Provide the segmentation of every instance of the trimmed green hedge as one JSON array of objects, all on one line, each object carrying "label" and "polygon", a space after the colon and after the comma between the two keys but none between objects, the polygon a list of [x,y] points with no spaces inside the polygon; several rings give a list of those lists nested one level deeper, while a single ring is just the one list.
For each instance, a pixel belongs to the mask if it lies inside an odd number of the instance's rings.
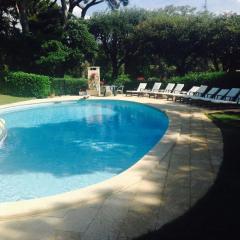
[{"label": "trimmed green hedge", "polygon": [[49,96],[51,88],[51,84],[50,79],[48,76],[39,75],[30,73],[20,72],[13,72],[9,73],[3,84],[3,89],[4,93],[17,96],[32,97],[41,98]]},{"label": "trimmed green hedge", "polygon": [[240,87],[240,73],[235,73],[215,72],[205,72],[201,73],[191,73],[184,75],[186,76],[178,77],[174,77],[170,78],[167,82],[176,83],[183,83],[185,84],[185,88],[188,89],[195,85],[198,86],[203,85],[207,85],[210,87],[230,88],[235,87]]},{"label": "trimmed green hedge", "polygon": [[80,90],[84,91],[87,89],[88,85],[87,79],[83,78],[78,79],[72,78],[51,78],[47,76],[34,74],[30,73],[20,72],[10,72],[5,79],[1,78],[0,85],[0,92],[6,94],[17,96],[32,97],[41,98],[49,96],[51,93],[57,95],[78,95]]},{"label": "trimmed green hedge", "polygon": [[[87,89],[88,85],[87,79],[83,78],[76,79],[74,78],[51,78],[47,76],[40,75],[27,73],[23,72],[11,72],[4,78],[0,78],[1,84],[0,82],[1,93],[18,96],[31,97],[35,97],[39,98],[46,97],[50,95],[50,93],[57,95],[78,95],[80,90],[84,91]],[[240,87],[240,72],[233,73],[217,72],[206,72],[202,73],[189,73],[184,76],[180,77],[175,77],[171,78],[162,85],[164,85],[169,82],[176,83],[185,83],[185,89],[189,89],[194,85],[198,86],[202,84],[207,85],[210,87],[230,88],[235,87]],[[133,89],[133,85],[134,86],[140,85],[138,81],[130,81],[132,82],[127,82],[125,88],[128,89]],[[148,84],[148,88],[155,82],[149,81]]]},{"label": "trimmed green hedge", "polygon": [[53,93],[58,96],[61,95],[78,95],[80,90],[83,91],[85,91],[86,90],[88,86],[88,82],[87,79],[83,78],[78,79],[68,78],[53,78],[52,81],[52,93]]}]

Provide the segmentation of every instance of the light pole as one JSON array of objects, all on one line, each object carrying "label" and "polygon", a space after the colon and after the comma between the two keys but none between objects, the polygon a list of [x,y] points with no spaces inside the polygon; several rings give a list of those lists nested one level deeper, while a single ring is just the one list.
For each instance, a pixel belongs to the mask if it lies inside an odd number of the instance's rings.
[{"label": "light pole", "polygon": [[207,4],[207,0],[204,0],[204,11],[207,12],[208,11]]}]

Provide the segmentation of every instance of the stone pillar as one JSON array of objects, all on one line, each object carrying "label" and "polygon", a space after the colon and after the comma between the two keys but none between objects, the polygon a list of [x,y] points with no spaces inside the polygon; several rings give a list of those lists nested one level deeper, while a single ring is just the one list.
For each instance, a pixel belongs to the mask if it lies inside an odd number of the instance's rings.
[{"label": "stone pillar", "polygon": [[91,67],[88,67],[88,87],[87,94],[91,96],[100,96],[100,67],[96,67],[95,66]]}]

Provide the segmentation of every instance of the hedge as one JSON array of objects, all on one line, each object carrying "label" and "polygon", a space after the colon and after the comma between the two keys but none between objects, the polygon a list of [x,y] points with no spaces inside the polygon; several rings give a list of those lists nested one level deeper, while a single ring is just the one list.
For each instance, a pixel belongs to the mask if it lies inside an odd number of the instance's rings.
[{"label": "hedge", "polygon": [[78,95],[80,90],[84,91],[87,89],[88,85],[87,79],[83,78],[75,79],[77,78],[51,78],[47,76],[34,74],[30,73],[20,72],[10,72],[5,79],[1,78],[0,81],[0,89],[1,93],[18,96],[31,97],[41,98],[49,96],[51,93],[57,95]]},{"label": "hedge", "polygon": [[[147,82],[147,88],[151,89],[152,85],[153,87],[154,82],[162,82],[162,84],[161,88],[162,88],[166,87],[167,83],[183,83],[184,85],[184,89],[189,89],[194,85],[198,86],[202,85],[206,85],[210,87],[229,88],[237,87],[240,88],[240,72],[226,73],[228,72],[191,72],[193,73],[189,73],[184,76],[176,76],[171,78],[167,80],[163,80],[158,78],[150,78],[142,82]],[[140,82],[138,81],[130,81],[132,82],[126,84],[126,89],[132,89],[137,88]]]},{"label": "hedge", "polygon": [[83,91],[84,91],[87,89],[88,85],[87,79],[83,78],[76,79],[74,78],[53,78],[52,81],[52,93],[58,96],[61,95],[78,95],[80,90]]},{"label": "hedge", "polygon": [[11,72],[11,74],[10,72],[3,83],[2,81],[2,89],[4,93],[13,95],[17,96],[32,97],[40,98],[49,96],[51,88],[51,84],[50,79],[48,76],[39,75],[30,73],[20,72]]},{"label": "hedge", "polygon": [[176,83],[184,83],[186,89],[188,89],[195,85],[197,86],[202,85],[207,85],[210,87],[230,88],[235,87],[240,87],[240,80],[239,82],[240,77],[240,73],[236,72],[235,73],[217,72],[206,72],[200,73],[202,72],[196,73],[191,73],[184,75],[186,76],[178,77],[179,76],[170,78],[167,82]]}]

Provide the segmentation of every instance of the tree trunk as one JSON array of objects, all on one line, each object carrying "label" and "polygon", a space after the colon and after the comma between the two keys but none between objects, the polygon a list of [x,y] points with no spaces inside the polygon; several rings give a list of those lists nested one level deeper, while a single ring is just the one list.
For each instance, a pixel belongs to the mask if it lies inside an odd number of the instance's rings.
[{"label": "tree trunk", "polygon": [[217,58],[215,57],[217,56],[213,56],[212,62],[213,62],[214,67],[216,71],[220,71],[220,70]]},{"label": "tree trunk", "polygon": [[81,18],[84,19],[89,8],[93,6],[101,3],[105,1],[101,0],[98,0],[100,1],[94,0],[89,3],[83,8],[82,7]]},{"label": "tree trunk", "polygon": [[178,75],[183,76],[186,74],[185,63],[185,61],[180,62],[182,63],[176,65],[176,71]]},{"label": "tree trunk", "polygon": [[229,68],[228,70],[228,62],[226,58],[226,56],[225,56],[221,58],[221,61],[223,69],[224,72],[228,72]]},{"label": "tree trunk", "polygon": [[86,15],[88,8],[86,6],[84,9],[83,7],[81,14],[81,18],[84,19]]},{"label": "tree trunk", "polygon": [[66,0],[61,0],[61,4],[62,16],[62,22],[64,28],[67,24],[68,16],[68,11],[67,7]]},{"label": "tree trunk", "polygon": [[18,0],[16,4],[18,13],[19,15],[20,23],[22,27],[22,31],[24,35],[25,35],[29,34],[30,30],[29,31],[29,26],[27,14],[27,9],[26,0]]},{"label": "tree trunk", "polygon": [[232,53],[229,57],[229,72],[235,72],[238,68],[240,64],[238,62],[239,60],[237,52],[234,56]]},{"label": "tree trunk", "polygon": [[68,19],[70,19],[72,14],[73,14],[73,11],[76,6],[74,3],[74,1],[69,1],[69,5],[68,14]]},{"label": "tree trunk", "polygon": [[115,60],[112,60],[112,80],[113,80],[117,79],[119,72],[119,67],[117,61],[117,59],[113,59]]}]

